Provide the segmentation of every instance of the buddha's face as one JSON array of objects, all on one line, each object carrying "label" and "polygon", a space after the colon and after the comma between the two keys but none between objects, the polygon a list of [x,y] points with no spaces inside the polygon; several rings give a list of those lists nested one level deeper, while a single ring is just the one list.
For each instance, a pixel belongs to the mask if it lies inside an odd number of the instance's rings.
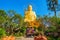
[{"label": "buddha's face", "polygon": [[28,11],[32,11],[32,6],[30,5],[29,4]]}]

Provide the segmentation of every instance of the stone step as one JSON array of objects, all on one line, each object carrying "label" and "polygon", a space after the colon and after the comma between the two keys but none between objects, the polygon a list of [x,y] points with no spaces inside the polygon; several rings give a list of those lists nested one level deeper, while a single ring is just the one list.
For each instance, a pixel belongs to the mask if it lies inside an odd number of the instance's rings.
[{"label": "stone step", "polygon": [[35,40],[32,38],[28,38],[20,37],[16,37],[16,40]]}]

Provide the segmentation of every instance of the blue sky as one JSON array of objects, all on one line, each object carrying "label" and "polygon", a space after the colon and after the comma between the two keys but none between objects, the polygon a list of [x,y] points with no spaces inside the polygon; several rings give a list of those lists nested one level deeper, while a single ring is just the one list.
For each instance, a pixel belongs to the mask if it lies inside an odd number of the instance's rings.
[{"label": "blue sky", "polygon": [[[9,10],[13,10],[22,15],[24,15],[24,10],[27,9],[27,8],[29,4],[33,6],[33,10],[35,11],[37,15],[42,15],[40,16],[46,15],[50,12],[47,10],[47,7],[46,0],[0,0],[0,9],[7,11]],[[60,2],[60,1],[59,0],[59,2]]]}]

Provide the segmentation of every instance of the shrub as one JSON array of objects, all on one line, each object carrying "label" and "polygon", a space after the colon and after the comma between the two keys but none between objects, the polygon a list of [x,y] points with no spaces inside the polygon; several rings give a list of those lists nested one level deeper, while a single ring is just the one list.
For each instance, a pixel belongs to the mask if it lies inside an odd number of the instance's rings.
[{"label": "shrub", "polygon": [[57,39],[60,40],[60,37]]},{"label": "shrub", "polygon": [[7,35],[6,34],[5,30],[2,28],[0,28],[0,38],[3,36]]}]

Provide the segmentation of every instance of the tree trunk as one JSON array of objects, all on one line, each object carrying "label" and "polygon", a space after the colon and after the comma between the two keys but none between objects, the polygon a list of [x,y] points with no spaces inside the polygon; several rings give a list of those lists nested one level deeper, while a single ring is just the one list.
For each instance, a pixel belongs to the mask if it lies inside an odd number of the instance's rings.
[{"label": "tree trunk", "polygon": [[54,14],[56,17],[56,11],[55,9]]},{"label": "tree trunk", "polygon": [[56,16],[56,9],[53,3],[53,8],[55,18]]}]

